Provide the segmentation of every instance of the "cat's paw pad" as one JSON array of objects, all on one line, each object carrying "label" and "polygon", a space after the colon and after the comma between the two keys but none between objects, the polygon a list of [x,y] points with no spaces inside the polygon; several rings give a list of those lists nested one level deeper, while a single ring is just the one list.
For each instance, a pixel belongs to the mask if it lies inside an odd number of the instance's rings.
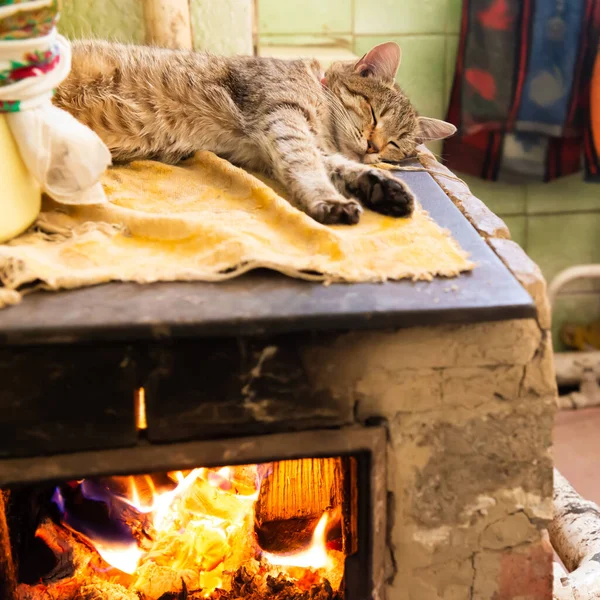
[{"label": "cat's paw pad", "polygon": [[365,206],[378,213],[389,216],[398,217],[410,216],[414,212],[415,199],[413,194],[406,184],[386,172],[372,169],[360,176],[358,187],[360,191],[360,196]]},{"label": "cat's paw pad", "polygon": [[359,222],[362,209],[360,203],[353,199],[347,199],[342,196],[319,200],[311,209],[310,216],[319,222],[325,224],[339,224],[352,225]]}]

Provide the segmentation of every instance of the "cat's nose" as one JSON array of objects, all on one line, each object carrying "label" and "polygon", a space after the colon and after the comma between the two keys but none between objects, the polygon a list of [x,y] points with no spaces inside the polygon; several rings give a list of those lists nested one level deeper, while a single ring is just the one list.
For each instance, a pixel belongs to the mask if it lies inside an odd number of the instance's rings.
[{"label": "cat's nose", "polygon": [[373,154],[378,153],[380,149],[378,145],[372,140],[368,140],[368,144],[367,153],[369,154]]}]

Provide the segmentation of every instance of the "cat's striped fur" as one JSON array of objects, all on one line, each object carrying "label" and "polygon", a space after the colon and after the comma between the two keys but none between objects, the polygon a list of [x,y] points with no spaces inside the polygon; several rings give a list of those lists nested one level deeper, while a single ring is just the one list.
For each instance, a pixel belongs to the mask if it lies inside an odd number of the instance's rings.
[{"label": "cat's striped fur", "polygon": [[386,214],[401,216],[411,214],[414,201],[409,188],[389,174],[368,165],[382,160],[397,161],[414,154],[416,145],[423,140],[445,137],[454,131],[453,127],[438,120],[418,118],[409,100],[393,81],[401,58],[398,45],[390,43],[378,46],[357,63],[335,63],[323,77],[318,61],[287,61],[256,57],[220,57],[205,53],[124,45],[98,41],[74,42],[72,73],[57,91],[54,102],[94,130],[108,146],[115,160],[151,159],[174,163],[198,150],[210,150],[240,166],[263,171],[277,178],[288,190],[295,205],[322,223],[355,223],[360,219],[361,203]]}]

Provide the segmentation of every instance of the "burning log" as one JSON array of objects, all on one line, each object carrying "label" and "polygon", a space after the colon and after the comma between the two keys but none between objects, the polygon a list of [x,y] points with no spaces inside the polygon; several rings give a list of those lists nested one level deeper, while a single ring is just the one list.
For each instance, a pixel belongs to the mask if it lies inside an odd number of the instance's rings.
[{"label": "burning log", "polygon": [[65,535],[62,529],[57,526],[51,521],[45,521],[40,527],[36,533],[36,537],[40,538],[52,552],[56,560],[55,566],[44,578],[44,583],[51,583],[65,580],[74,577],[78,570],[84,569],[91,558],[89,551],[83,546],[71,543],[70,535]]},{"label": "burning log", "polygon": [[80,532],[88,538],[93,540],[97,538],[99,533],[108,541],[120,538],[123,542],[127,541],[131,542],[136,541],[144,549],[148,548],[152,535],[152,526],[151,517],[123,499],[127,495],[122,493],[121,478],[113,478],[106,481],[100,478],[96,480],[85,480],[80,484],[73,486],[64,486],[56,491],[53,498],[61,511],[63,521],[69,528]]},{"label": "burning log", "polygon": [[343,471],[341,459],[329,458],[327,459],[305,459],[284,461],[273,464],[273,473],[263,481],[256,507],[256,526],[259,543],[262,549],[272,552],[287,552],[299,549],[309,543],[315,527],[325,512],[334,511],[341,515],[343,499]]},{"label": "burning log", "polygon": [[[95,574],[95,568],[101,568],[105,567],[100,558],[94,551],[83,543],[77,540],[73,534],[50,520],[46,520],[38,529],[37,535],[55,555],[56,565],[44,578],[42,582],[34,586],[23,584],[18,586],[15,598],[19,600],[88,600],[80,597],[81,590],[96,579]],[[139,600],[134,596],[129,596],[133,600]],[[102,596],[97,596],[98,600],[102,600]]]},{"label": "burning log", "polygon": [[4,492],[0,491],[0,598],[8,600],[14,600],[16,597],[16,587],[17,589],[16,574],[13,559],[8,527],[6,517]]}]

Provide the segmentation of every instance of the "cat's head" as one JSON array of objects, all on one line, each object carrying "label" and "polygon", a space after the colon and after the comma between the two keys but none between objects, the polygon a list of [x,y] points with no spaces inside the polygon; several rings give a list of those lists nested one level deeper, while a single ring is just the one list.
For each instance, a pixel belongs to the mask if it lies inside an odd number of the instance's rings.
[{"label": "cat's head", "polygon": [[441,120],[418,116],[410,101],[395,82],[396,75],[401,59],[401,49],[395,42],[388,42],[375,47],[356,63],[342,62],[333,63],[326,73],[323,83],[329,95],[331,137],[340,152],[348,157],[361,162],[372,164],[383,161],[397,162],[416,154],[416,146],[422,142],[446,138],[455,133],[457,128]]}]

